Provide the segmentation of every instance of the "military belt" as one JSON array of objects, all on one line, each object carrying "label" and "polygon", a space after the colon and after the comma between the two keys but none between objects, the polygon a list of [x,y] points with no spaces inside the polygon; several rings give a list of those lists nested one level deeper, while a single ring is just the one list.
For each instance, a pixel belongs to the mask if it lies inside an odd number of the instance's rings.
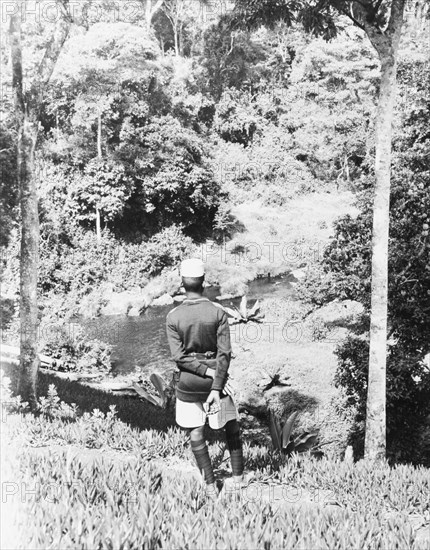
[{"label": "military belt", "polygon": [[209,351],[202,353],[192,352],[189,354],[188,355],[196,358],[197,359],[201,359],[205,360],[208,359],[212,359],[216,357],[216,352],[210,351]]}]

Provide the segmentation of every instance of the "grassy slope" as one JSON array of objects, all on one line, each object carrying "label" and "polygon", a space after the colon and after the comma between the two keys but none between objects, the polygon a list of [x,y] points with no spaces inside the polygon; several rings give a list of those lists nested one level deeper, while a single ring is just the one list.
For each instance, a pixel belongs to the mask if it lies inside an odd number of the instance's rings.
[{"label": "grassy slope", "polygon": [[355,208],[351,205],[355,197],[350,191],[334,191],[330,192],[317,192],[305,195],[300,195],[290,201],[283,207],[276,207],[262,206],[258,201],[238,205],[233,208],[233,212],[246,227],[246,233],[237,236],[237,242],[255,242],[259,243],[278,240],[281,244],[308,243],[322,242],[326,243],[332,233],[332,224],[336,218],[349,212],[354,212]]},{"label": "grassy slope", "polygon": [[[316,259],[331,236],[333,223],[336,218],[347,213],[355,214],[356,210],[352,205],[354,197],[350,191],[338,191],[334,189],[331,193],[327,192],[319,192],[297,196],[282,207],[264,206],[258,201],[244,203],[234,206],[232,211],[242,227],[223,247],[203,247],[202,252],[207,264],[207,277],[210,282],[220,281],[222,293],[240,294],[243,283],[259,276],[270,274],[274,276],[308,264]],[[244,252],[237,254],[231,253],[238,246],[243,246]]]}]

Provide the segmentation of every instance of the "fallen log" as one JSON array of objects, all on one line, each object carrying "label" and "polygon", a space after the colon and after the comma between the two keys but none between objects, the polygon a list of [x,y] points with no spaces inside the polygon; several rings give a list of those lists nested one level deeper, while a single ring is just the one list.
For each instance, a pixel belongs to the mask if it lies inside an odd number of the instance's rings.
[{"label": "fallen log", "polygon": [[[14,357],[19,358],[20,352],[20,348],[16,346],[12,346],[4,344],[0,344],[0,358],[4,358],[6,359],[10,356]],[[39,357],[41,364],[51,365],[55,363],[61,366],[62,360],[54,359],[48,356],[39,353]]]}]

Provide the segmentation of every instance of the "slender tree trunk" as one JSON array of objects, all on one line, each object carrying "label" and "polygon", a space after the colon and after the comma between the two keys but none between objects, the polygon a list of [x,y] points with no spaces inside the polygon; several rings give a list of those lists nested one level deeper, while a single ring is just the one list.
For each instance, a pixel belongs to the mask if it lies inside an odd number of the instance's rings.
[{"label": "slender tree trunk", "polygon": [[37,300],[38,253],[39,239],[39,230],[38,209],[34,171],[34,150],[37,138],[37,121],[31,121],[24,98],[22,72],[22,50],[21,15],[11,16],[10,27],[10,35],[14,98],[15,102],[15,112],[18,129],[17,160],[18,181],[20,192],[21,224],[20,275],[20,323],[21,327],[20,342],[20,373],[18,385],[18,391],[22,398],[30,404],[31,408],[36,408],[36,388],[38,365],[37,334],[38,311]]},{"label": "slender tree trunk", "polygon": [[179,48],[178,47],[180,56],[183,56],[183,23],[181,22],[179,26],[178,36]]},{"label": "slender tree trunk", "polygon": [[145,12],[146,28],[147,32],[149,32],[151,27],[152,15],[151,16],[152,6],[152,1],[150,0],[146,0],[145,7]]},{"label": "slender tree trunk", "polygon": [[38,312],[37,290],[39,255],[39,228],[38,205],[36,186],[36,179],[34,175],[34,154],[37,137],[37,130],[27,118],[19,132],[18,145],[18,174],[21,197],[20,203],[21,209],[21,241],[20,264],[20,319],[21,329],[20,346],[21,350],[20,361],[20,377],[18,391],[24,400],[28,402],[33,409],[36,405],[37,385],[37,375],[39,363],[37,344]]},{"label": "slender tree trunk", "polygon": [[101,112],[99,112],[97,122],[98,122],[97,127],[97,153],[98,159],[102,159],[102,119]]},{"label": "slender tree trunk", "polygon": [[174,40],[175,52],[175,56],[178,57],[179,57],[180,53],[179,50],[179,46],[178,31],[177,24],[174,24],[173,27]]},{"label": "slender tree trunk", "polygon": [[348,160],[348,156],[349,155],[345,154],[344,163],[345,167],[346,179],[349,183],[350,180],[350,173]]},{"label": "slender tree trunk", "polygon": [[388,275],[389,207],[390,189],[391,143],[396,72],[395,63],[392,55],[388,55],[382,59],[382,73],[380,94],[377,118],[376,141],[376,158],[375,162],[376,176],[373,210],[372,255],[371,312],[369,369],[365,447],[366,457],[373,459],[384,458],[386,445],[386,376]]},{"label": "slender tree trunk", "polygon": [[156,5],[153,5],[152,0],[146,0],[145,7],[145,8],[146,29],[148,33],[151,30],[152,20],[154,16],[159,10],[163,4],[164,0],[157,0],[155,4]]},{"label": "slender tree trunk", "polygon": [[[98,115],[97,138],[97,155],[98,159],[102,159],[102,120],[101,111]],[[100,242],[101,240],[101,227],[100,210],[98,204],[96,207],[96,231],[97,241]]]},{"label": "slender tree trunk", "polygon": [[98,207],[96,205],[96,231],[97,241],[100,242],[101,240],[101,222],[100,211]]},{"label": "slender tree trunk", "polygon": [[[39,123],[40,95],[49,80],[70,28],[70,20],[60,19],[38,68],[37,75],[29,91],[25,95],[23,88],[21,12],[11,15],[10,23],[10,39],[12,74],[12,86],[14,94],[14,108],[18,132],[17,155],[17,170],[20,193],[21,221],[20,276],[20,371],[17,391],[24,401],[28,402],[31,408],[35,409],[37,405],[37,378],[39,362],[37,344],[38,318],[37,288],[39,253],[39,225],[35,167],[35,148],[37,142]],[[25,2],[21,5],[25,8]]]},{"label": "slender tree trunk", "polygon": [[386,454],[386,371],[387,339],[389,219],[392,141],[392,127],[396,94],[397,54],[403,20],[404,0],[393,0],[390,22],[385,34],[370,32],[369,37],[379,54],[381,65],[381,78],[376,120],[376,141],[375,174],[376,178],[373,209],[372,253],[371,307],[369,368],[365,444],[365,457],[370,460],[384,459]]}]

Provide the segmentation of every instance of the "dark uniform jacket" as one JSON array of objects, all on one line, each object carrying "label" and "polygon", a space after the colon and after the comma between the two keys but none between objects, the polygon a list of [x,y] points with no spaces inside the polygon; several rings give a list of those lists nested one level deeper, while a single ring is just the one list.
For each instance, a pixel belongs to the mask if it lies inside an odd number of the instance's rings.
[{"label": "dark uniform jacket", "polygon": [[[227,315],[220,305],[212,302],[205,297],[194,299],[187,299],[180,305],[169,312],[166,321],[167,336],[172,356],[181,372],[176,391],[177,398],[188,402],[205,401],[212,389],[222,390],[226,381],[231,355],[230,333]],[[207,352],[214,352],[214,359],[204,359],[200,355],[196,357],[191,354],[202,354]],[[215,368],[215,379],[205,376],[208,368]]]}]

